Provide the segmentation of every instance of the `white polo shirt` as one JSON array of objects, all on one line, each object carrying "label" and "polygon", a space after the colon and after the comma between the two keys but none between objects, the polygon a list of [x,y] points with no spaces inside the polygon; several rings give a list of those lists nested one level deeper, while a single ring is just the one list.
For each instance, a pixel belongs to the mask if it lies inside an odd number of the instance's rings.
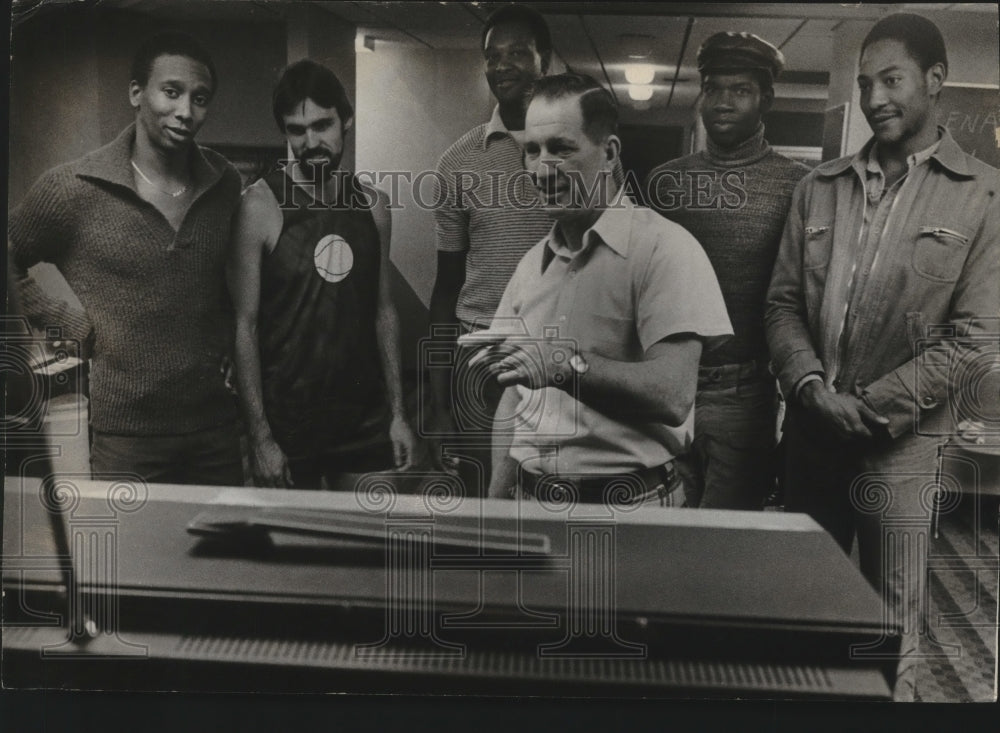
[{"label": "white polo shirt", "polygon": [[[671,334],[692,333],[704,338],[708,350],[733,333],[717,279],[704,251],[688,231],[622,196],[604,212],[583,237],[583,247],[575,254],[561,244],[555,227],[521,259],[503,295],[490,330],[524,334],[527,339],[555,338],[567,340],[568,347],[624,362],[640,362],[646,350]],[[579,401],[565,391],[549,387],[538,391],[518,386],[520,397],[510,455],[530,472],[564,474],[586,473],[603,474],[628,472],[661,465],[689,447],[693,429],[693,409],[683,425],[677,428],[641,420],[627,421],[621,415],[609,416]]]}]

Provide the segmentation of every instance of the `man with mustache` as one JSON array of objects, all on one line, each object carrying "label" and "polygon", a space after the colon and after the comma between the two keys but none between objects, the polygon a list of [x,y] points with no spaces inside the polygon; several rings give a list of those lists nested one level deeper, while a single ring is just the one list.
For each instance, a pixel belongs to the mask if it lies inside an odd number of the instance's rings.
[{"label": "man with mustache", "polygon": [[750,33],[722,32],[710,36],[696,54],[702,83],[699,111],[707,133],[707,150],[657,166],[648,179],[650,206],[692,233],[705,250],[718,277],[736,337],[701,359],[692,451],[678,462],[693,493],[688,499],[702,507],[726,509],[759,509],[776,484],[775,436],[777,427],[777,399],[774,379],[770,372],[764,324],[765,298],[793,189],[809,169],[773,151],[766,141],[762,118],[774,101],[773,83],[785,63],[779,49]]},{"label": "man with mustache", "polygon": [[341,82],[331,70],[307,59],[286,67],[273,94],[273,114],[295,157],[245,190],[236,223],[228,277],[236,315],[236,364],[238,389],[248,433],[253,480],[260,486],[312,488],[333,484],[339,474],[408,467],[417,460],[418,445],[406,419],[401,382],[398,321],[389,286],[391,220],[385,194],[365,185],[340,166],[345,137],[353,124],[353,110]]},{"label": "man with mustache", "polygon": [[585,502],[682,504],[673,458],[689,442],[700,353],[732,334],[721,293],[707,257],[692,236],[681,227],[632,202],[612,174],[622,145],[617,135],[617,108],[611,95],[588,75],[562,74],[537,80],[526,115],[524,164],[534,180],[542,206],[554,221],[549,233],[523,257],[503,295],[489,333],[473,335],[492,342],[477,353],[506,390],[497,412],[497,425],[510,421],[514,435],[497,430],[490,496],[509,496],[515,486],[528,496],[548,496],[563,489]]},{"label": "man with mustache", "polygon": [[861,107],[874,136],[857,154],[822,164],[796,188],[768,294],[767,333],[772,359],[789,404],[787,414],[786,510],[809,512],[849,552],[856,535],[862,573],[883,596],[893,622],[900,623],[903,635],[895,698],[913,699],[926,570],[927,534],[943,437],[956,430],[954,393],[965,388],[958,366],[993,363],[976,346],[997,342],[985,324],[1000,312],[1000,172],[963,152],[934,116],[949,69],[942,33],[930,20],[914,14],[893,14],[876,23],[863,42],[857,79]]},{"label": "man with mustache", "polygon": [[[26,316],[40,329],[59,327],[63,339],[80,341],[90,356],[89,397],[92,471],[95,477],[127,473],[151,482],[238,485],[243,483],[235,403],[225,385],[223,366],[228,356],[232,327],[226,300],[224,269],[231,219],[239,203],[240,176],[224,158],[195,144],[194,138],[205,121],[217,84],[214,64],[205,49],[192,37],[174,32],[154,35],[141,46],[133,60],[128,95],[136,120],[108,145],[43,175],[11,215],[9,227],[10,265]],[[54,263],[84,307],[81,312],[45,294],[26,271],[39,261]]]}]

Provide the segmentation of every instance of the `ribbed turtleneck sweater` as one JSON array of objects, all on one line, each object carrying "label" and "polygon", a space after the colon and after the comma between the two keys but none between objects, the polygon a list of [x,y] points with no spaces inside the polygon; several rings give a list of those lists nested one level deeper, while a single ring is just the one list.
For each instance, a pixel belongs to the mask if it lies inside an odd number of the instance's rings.
[{"label": "ribbed turtleneck sweater", "polygon": [[764,138],[764,126],[760,125],[754,135],[732,148],[722,148],[709,140],[707,150],[667,162],[652,171],[647,183],[651,207],[689,230],[704,248],[715,270],[735,333],[734,337],[717,348],[702,354],[701,366],[716,366],[755,360],[766,362],[768,355],[764,324],[765,298],[793,190],[809,169],[773,151]]}]

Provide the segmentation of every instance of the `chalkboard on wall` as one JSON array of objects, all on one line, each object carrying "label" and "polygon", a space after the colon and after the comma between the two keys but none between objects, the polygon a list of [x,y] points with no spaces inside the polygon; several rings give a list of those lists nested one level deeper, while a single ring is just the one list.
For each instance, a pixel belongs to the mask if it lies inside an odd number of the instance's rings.
[{"label": "chalkboard on wall", "polygon": [[946,84],[938,105],[938,122],[947,128],[964,151],[993,166],[1000,168],[1000,91],[997,87],[965,86],[950,85]]}]

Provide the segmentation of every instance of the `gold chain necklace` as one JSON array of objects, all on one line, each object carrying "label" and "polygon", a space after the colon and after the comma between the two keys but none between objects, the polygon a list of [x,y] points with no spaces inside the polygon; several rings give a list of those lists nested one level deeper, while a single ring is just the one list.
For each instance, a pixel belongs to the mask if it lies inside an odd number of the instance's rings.
[{"label": "gold chain necklace", "polygon": [[165,195],[175,198],[179,197],[187,191],[188,187],[187,184],[175,192],[170,192],[163,189],[158,186],[143,173],[134,160],[129,160],[133,168],[144,181],[156,190]]}]

